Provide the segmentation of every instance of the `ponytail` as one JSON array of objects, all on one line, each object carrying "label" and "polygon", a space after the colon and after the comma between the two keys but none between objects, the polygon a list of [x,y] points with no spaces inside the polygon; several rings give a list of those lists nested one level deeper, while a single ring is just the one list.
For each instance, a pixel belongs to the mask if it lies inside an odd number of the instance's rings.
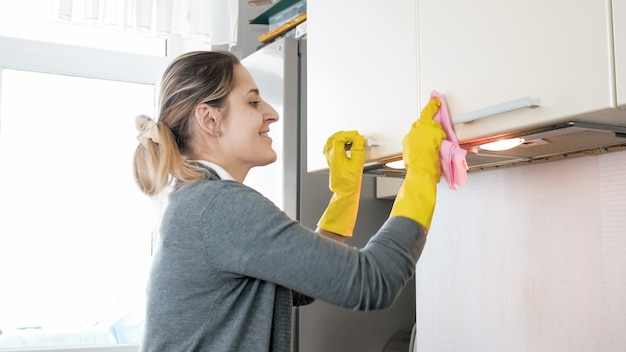
[{"label": "ponytail", "polygon": [[148,196],[154,196],[158,194],[164,189],[172,184],[174,178],[189,183],[199,180],[205,175],[205,171],[201,168],[183,158],[179,151],[173,135],[169,128],[162,123],[157,123],[146,115],[139,115],[136,119],[136,126],[139,133],[138,137],[139,143],[135,151],[134,160],[134,173],[135,179],[141,191]]}]

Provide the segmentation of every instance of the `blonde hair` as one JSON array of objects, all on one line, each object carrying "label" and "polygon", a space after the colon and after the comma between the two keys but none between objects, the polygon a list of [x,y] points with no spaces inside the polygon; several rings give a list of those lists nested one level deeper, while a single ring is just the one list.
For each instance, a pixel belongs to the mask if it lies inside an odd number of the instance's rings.
[{"label": "blonde hair", "polygon": [[234,66],[240,62],[237,57],[227,52],[196,51],[183,54],[175,59],[166,70],[161,81],[158,110],[159,112],[158,123],[143,114],[137,117],[137,128],[140,133],[138,138],[140,143],[136,149],[134,157],[134,177],[142,192],[150,196],[154,196],[170,185],[174,179],[187,185],[204,177],[206,171],[185,158],[190,153],[191,122],[195,107],[202,102],[221,108],[232,87]]}]

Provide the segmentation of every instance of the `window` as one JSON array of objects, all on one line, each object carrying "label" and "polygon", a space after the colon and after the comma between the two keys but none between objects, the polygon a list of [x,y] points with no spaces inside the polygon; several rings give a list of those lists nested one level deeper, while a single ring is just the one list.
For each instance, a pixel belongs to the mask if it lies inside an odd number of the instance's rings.
[{"label": "window", "polygon": [[139,192],[132,177],[132,155],[137,144],[134,117],[143,112],[154,116],[155,84],[167,62],[163,56],[132,53],[110,47],[106,50],[41,41],[34,35],[22,40],[3,30],[8,13],[25,18],[7,7],[23,7],[23,2],[0,3],[0,265],[3,269],[0,279],[0,349],[50,347],[82,345],[128,344],[114,350],[134,351],[143,327],[143,298],[150,256],[151,234],[156,223],[153,201]]},{"label": "window", "polygon": [[0,153],[0,267],[7,268],[1,278],[3,288],[0,294],[0,347],[48,346],[60,343],[91,343],[96,344],[137,342],[142,316],[144,286],[150,254],[151,232],[155,222],[152,201],[139,192],[132,179],[132,154],[137,144],[133,115],[153,110],[154,88],[148,85],[10,70],[4,70],[2,80]]}]

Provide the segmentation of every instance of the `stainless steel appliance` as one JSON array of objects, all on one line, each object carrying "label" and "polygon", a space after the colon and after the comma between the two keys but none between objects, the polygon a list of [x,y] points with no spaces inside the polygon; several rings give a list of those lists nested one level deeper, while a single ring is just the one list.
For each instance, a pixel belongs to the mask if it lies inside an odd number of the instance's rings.
[{"label": "stainless steel appliance", "polygon": [[[331,195],[328,189],[328,175],[324,173],[307,173],[306,162],[306,122],[307,118],[306,39],[283,38],[264,47],[242,60],[257,83],[262,97],[276,109],[280,116],[279,122],[272,124],[270,133],[279,156],[276,164],[251,170],[245,182],[267,196],[291,216],[310,228],[315,228],[317,221],[325,209]],[[410,330],[415,322],[415,285],[413,279],[405,288],[393,306],[387,310],[364,312],[357,312],[333,306],[320,301],[294,310],[294,352],[316,352],[351,351],[370,352],[390,351],[391,347],[397,348],[400,335]],[[348,245],[362,247],[387,219],[392,203],[388,200],[380,200],[375,198],[375,176],[365,175],[363,180],[362,199],[354,237],[347,241]],[[408,338],[405,345],[408,352]],[[325,102],[312,102],[319,105]]]}]

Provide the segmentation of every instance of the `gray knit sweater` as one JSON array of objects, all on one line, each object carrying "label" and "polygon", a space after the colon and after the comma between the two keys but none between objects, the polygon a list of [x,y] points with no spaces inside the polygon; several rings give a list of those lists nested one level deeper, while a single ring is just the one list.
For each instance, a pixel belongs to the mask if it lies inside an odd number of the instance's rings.
[{"label": "gray knit sweater", "polygon": [[393,303],[402,288],[412,276],[426,239],[423,227],[408,218],[397,217],[389,219],[363,249],[343,245],[319,235],[290,218],[270,201],[253,189],[234,181],[220,180],[216,173],[212,172],[207,179],[182,188],[171,196],[161,224],[158,248],[154,256],[148,287],[145,333],[140,349],[144,352],[205,351],[290,351],[292,291],[349,309],[366,310],[387,308]]}]

